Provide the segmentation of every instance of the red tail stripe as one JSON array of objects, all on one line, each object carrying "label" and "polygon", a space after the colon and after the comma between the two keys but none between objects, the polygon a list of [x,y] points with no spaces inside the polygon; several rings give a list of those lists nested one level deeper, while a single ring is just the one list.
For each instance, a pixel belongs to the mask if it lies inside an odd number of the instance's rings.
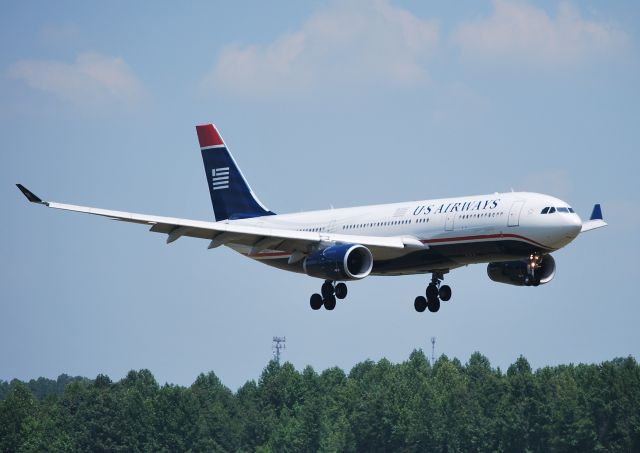
[{"label": "red tail stripe", "polygon": [[201,148],[217,145],[221,145],[223,142],[220,136],[215,128],[213,124],[207,124],[205,125],[197,125],[196,128],[199,142]]}]

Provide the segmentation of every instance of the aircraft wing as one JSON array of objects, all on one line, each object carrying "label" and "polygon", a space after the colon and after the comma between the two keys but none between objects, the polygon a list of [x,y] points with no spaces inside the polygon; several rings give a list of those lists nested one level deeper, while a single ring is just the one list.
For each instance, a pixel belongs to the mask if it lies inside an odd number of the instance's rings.
[{"label": "aircraft wing", "polygon": [[20,184],[16,185],[30,202],[44,205],[50,208],[91,214],[105,217],[115,220],[151,226],[149,231],[167,234],[166,242],[171,243],[183,236],[210,240],[209,248],[214,248],[228,243],[241,244],[252,247],[250,255],[257,254],[264,250],[275,250],[306,253],[314,246],[323,242],[354,243],[379,249],[427,248],[416,237],[391,237],[350,235],[319,232],[307,232],[222,222],[213,222],[149,215],[44,201]]},{"label": "aircraft wing", "polygon": [[608,225],[603,219],[602,209],[600,204],[595,204],[592,213],[589,220],[584,222],[581,229],[581,233],[583,233],[595,229],[607,226]]}]

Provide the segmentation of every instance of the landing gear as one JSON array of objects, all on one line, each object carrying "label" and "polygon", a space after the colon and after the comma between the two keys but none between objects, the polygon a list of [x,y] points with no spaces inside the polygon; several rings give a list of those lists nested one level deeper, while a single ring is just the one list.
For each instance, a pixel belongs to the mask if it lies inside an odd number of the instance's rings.
[{"label": "landing gear", "polygon": [[321,308],[323,304],[323,299],[321,295],[316,293],[311,296],[310,301],[310,305],[313,310],[317,310]]},{"label": "landing gear", "polygon": [[338,283],[335,287],[335,295],[338,299],[342,299],[346,298],[348,290],[346,284],[341,282],[342,283]]},{"label": "landing gear", "polygon": [[438,292],[439,298],[443,301],[449,301],[452,295],[452,291],[449,285],[442,285],[439,290]]},{"label": "landing gear", "polygon": [[334,309],[336,305],[336,300],[335,296],[332,295],[327,297],[324,300],[324,305],[325,309],[330,311]]},{"label": "landing gear", "polygon": [[528,257],[527,270],[527,274],[524,279],[524,285],[537,287],[540,283],[540,277],[536,275],[536,271],[541,265],[542,260],[542,256],[538,253],[533,253]]},{"label": "landing gear", "polygon": [[433,300],[428,302],[427,309],[428,307],[429,311],[434,313],[440,310],[440,304],[441,304],[439,299],[435,299]]},{"label": "landing gear", "polygon": [[452,291],[449,285],[441,285],[441,283],[444,278],[444,273],[449,271],[434,271],[432,274],[432,278],[431,283],[427,286],[425,294],[426,298],[422,296],[417,297],[414,302],[414,307],[417,312],[424,312],[427,307],[430,312],[435,312],[439,311],[441,305],[441,301],[448,301],[451,299]]},{"label": "landing gear", "polygon": [[342,282],[337,284],[330,280],[326,280],[321,287],[321,294],[313,294],[310,299],[310,305],[313,310],[318,310],[323,306],[330,311],[336,307],[336,299],[342,299],[346,298],[348,291],[346,284]]},{"label": "landing gear", "polygon": [[321,292],[323,297],[326,298],[334,294],[334,291],[333,282],[326,280],[323,284],[321,288]]},{"label": "landing gear", "polygon": [[437,285],[434,283],[430,283],[427,288],[426,290],[426,294],[427,300],[433,300],[438,298],[438,293],[439,293]]}]

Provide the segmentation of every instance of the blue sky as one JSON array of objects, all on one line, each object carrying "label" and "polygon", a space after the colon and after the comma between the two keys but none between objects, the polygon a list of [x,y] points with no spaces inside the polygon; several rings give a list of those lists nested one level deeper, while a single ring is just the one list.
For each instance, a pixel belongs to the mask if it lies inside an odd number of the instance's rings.
[{"label": "blue sky", "polygon": [[[477,349],[503,369],[522,353],[535,367],[572,362],[593,362],[640,353],[636,275],[640,199],[637,180],[640,107],[639,8],[635,2],[495,2],[348,1],[344,2],[157,2],[153,4],[66,2],[19,2],[0,6],[0,198],[4,212],[0,231],[0,379],[107,374],[118,380],[130,369],[149,368],[159,381],[189,385],[200,372],[214,370],[231,389],[257,377],[271,356],[271,336],[287,336],[286,358],[299,368],[309,364],[319,370],[336,365],[347,369],[366,358],[403,361],[414,348],[429,348],[429,337],[437,336],[437,352],[465,360]],[[311,312],[307,297],[318,290],[321,281],[268,268],[224,249],[206,250],[207,242],[186,238],[167,246],[163,236],[147,232],[144,227],[29,206],[13,184],[19,181],[47,200],[203,220],[213,217],[193,125],[214,121],[254,189],[271,210],[283,212],[513,190],[541,191],[567,200],[585,218],[596,201],[601,203],[610,227],[587,234],[554,255],[559,269],[552,283],[533,289],[491,283],[482,264],[459,269],[446,276],[455,293],[438,314],[416,314],[411,303],[429,282],[426,276],[371,278],[350,284],[350,296],[332,312]]]}]

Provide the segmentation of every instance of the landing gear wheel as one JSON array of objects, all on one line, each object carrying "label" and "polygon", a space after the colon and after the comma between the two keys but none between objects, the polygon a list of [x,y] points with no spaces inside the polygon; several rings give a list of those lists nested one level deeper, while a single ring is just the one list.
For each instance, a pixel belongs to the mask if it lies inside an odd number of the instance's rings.
[{"label": "landing gear wheel", "polygon": [[524,277],[524,285],[527,286],[532,286],[533,282],[532,276],[528,275]]},{"label": "landing gear wheel", "polygon": [[335,296],[331,295],[324,299],[324,305],[325,309],[330,311],[334,309],[336,305],[336,300]]},{"label": "landing gear wheel", "polygon": [[335,296],[339,299],[343,299],[347,296],[348,288],[347,290],[347,285],[344,283],[338,283],[335,287]]},{"label": "landing gear wheel", "polygon": [[423,296],[418,296],[417,298],[416,296],[414,303],[414,307],[417,312],[424,312],[427,307],[427,301],[425,297]]},{"label": "landing gear wheel", "polygon": [[333,295],[334,293],[334,288],[332,282],[327,280],[323,284],[321,288],[321,292],[323,297],[326,298]]},{"label": "landing gear wheel", "polygon": [[310,297],[310,305],[313,310],[317,310],[321,308],[323,304],[323,300],[321,295],[316,293]]},{"label": "landing gear wheel", "polygon": [[432,283],[433,284],[429,284],[426,290],[426,296],[427,300],[431,300],[439,298],[438,297],[438,289],[436,285]]},{"label": "landing gear wheel", "polygon": [[451,297],[452,293],[450,286],[446,285],[442,285],[444,286],[441,286],[438,292],[439,298],[443,301],[449,301]]},{"label": "landing gear wheel", "polygon": [[429,311],[434,313],[440,310],[440,300],[436,298],[428,302],[427,307],[429,310]]}]

